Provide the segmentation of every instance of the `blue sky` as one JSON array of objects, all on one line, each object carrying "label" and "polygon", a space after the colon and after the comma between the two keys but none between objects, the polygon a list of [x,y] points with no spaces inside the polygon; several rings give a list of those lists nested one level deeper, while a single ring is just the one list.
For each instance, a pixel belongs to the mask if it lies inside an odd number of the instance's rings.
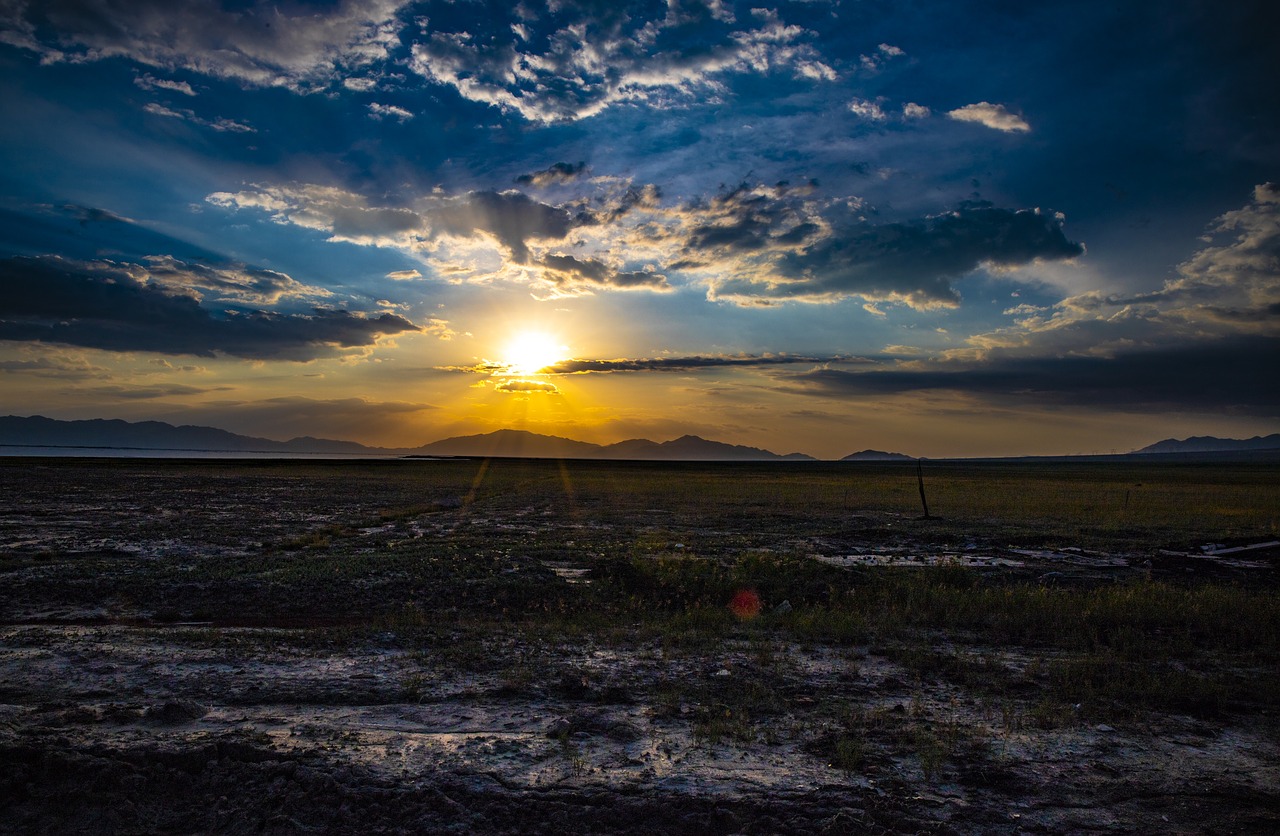
[{"label": "blue sky", "polygon": [[3,0],[0,4],[0,230],[0,384],[8,413],[196,422],[266,436],[318,435],[399,446],[509,426],[598,442],[686,434],[832,458],[869,447],[933,456],[1113,451],[1192,433],[1243,436],[1276,431],[1280,399],[1280,119],[1274,13],[1268,3],[784,3],[162,2],[158,0]]}]

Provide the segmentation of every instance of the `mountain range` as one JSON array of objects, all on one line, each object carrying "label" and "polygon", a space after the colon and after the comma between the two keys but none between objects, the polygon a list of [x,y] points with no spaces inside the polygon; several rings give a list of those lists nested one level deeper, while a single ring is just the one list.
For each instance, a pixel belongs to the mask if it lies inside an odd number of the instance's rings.
[{"label": "mountain range", "polygon": [[518,430],[500,430],[486,434],[448,438],[413,448],[377,448],[349,441],[303,437],[283,441],[240,435],[216,428],[149,421],[132,423],[116,419],[62,421],[40,416],[26,417],[0,416],[0,445],[30,447],[98,448],[181,451],[261,453],[314,453],[342,455],[505,457],[717,461],[813,461],[812,457],[799,453],[781,455],[758,448],[711,441],[690,434],[664,443],[635,438],[607,446]]},{"label": "mountain range", "polygon": [[[639,438],[603,445],[518,430],[504,429],[489,433],[448,438],[413,448],[376,448],[349,441],[303,436],[284,441],[241,435],[212,427],[187,425],[178,426],[158,421],[131,422],[115,419],[62,421],[40,416],[0,416],[0,446],[159,450],[180,452],[301,453],[347,455],[567,458],[670,461],[815,461],[813,457],[801,453],[779,454],[759,448],[713,441],[689,434],[663,443]],[[1160,441],[1129,454],[1196,454],[1280,450],[1280,433],[1240,440],[1204,436]],[[910,455],[865,449],[840,459],[849,462],[914,461]]]}]

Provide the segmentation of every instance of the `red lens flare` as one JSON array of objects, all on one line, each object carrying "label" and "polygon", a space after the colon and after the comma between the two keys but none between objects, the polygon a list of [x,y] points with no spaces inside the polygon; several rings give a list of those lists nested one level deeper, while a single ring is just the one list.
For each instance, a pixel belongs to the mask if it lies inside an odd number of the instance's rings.
[{"label": "red lens flare", "polygon": [[754,590],[743,589],[736,592],[729,604],[730,609],[739,620],[746,620],[756,617],[760,613],[762,606],[759,596]]}]

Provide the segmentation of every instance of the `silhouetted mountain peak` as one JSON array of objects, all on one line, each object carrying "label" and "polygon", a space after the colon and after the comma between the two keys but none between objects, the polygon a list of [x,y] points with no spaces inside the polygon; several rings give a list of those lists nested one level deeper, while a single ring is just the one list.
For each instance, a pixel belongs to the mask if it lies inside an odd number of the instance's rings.
[{"label": "silhouetted mountain peak", "polygon": [[1226,439],[1210,436],[1194,436],[1183,440],[1173,439],[1166,439],[1135,451],[1140,454],[1157,453],[1198,453],[1280,449],[1280,432],[1266,436],[1258,436],[1248,439]]},{"label": "silhouetted mountain peak", "polygon": [[914,457],[905,454],[894,452],[887,452],[868,449],[855,453],[851,454],[842,458],[841,461],[914,461]]}]

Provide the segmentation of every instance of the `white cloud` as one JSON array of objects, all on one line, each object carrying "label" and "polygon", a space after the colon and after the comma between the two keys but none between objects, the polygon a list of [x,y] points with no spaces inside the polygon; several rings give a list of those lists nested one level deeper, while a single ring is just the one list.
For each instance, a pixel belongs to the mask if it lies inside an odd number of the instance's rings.
[{"label": "white cloud", "polygon": [[134,79],[135,85],[146,90],[165,90],[192,97],[197,95],[188,82],[156,78],[147,73]]},{"label": "white cloud", "polygon": [[143,110],[153,115],[169,118],[181,119],[204,127],[208,127],[218,132],[255,133],[256,129],[249,125],[224,118],[209,120],[199,116],[189,109],[176,110],[153,102],[144,106]]},{"label": "white cloud", "polygon": [[1007,132],[1029,132],[1032,128],[1022,117],[1009,111],[1004,105],[988,103],[984,101],[964,106],[948,112],[947,116],[953,120],[978,123],[992,129]]},{"label": "white cloud", "polygon": [[874,121],[885,121],[886,115],[878,102],[870,100],[856,98],[849,102],[848,107],[853,113],[862,118]]},{"label": "white cloud", "polygon": [[414,114],[406,109],[393,105],[388,105],[374,102],[368,105],[371,117],[377,119],[381,119],[387,117],[393,117],[402,123],[413,118]]},{"label": "white cloud", "polygon": [[180,112],[156,103],[149,103],[143,107],[144,111],[153,115],[170,118],[185,119],[194,118],[194,113],[191,111],[186,111]]},{"label": "white cloud", "polygon": [[913,102],[909,102],[903,106],[902,113],[904,119],[920,119],[927,118],[932,113],[928,107]]},{"label": "white cloud", "polygon": [[865,73],[872,74],[878,73],[886,63],[893,59],[905,56],[905,51],[896,46],[885,43],[881,43],[873,54],[864,54],[860,56],[860,64]]}]

